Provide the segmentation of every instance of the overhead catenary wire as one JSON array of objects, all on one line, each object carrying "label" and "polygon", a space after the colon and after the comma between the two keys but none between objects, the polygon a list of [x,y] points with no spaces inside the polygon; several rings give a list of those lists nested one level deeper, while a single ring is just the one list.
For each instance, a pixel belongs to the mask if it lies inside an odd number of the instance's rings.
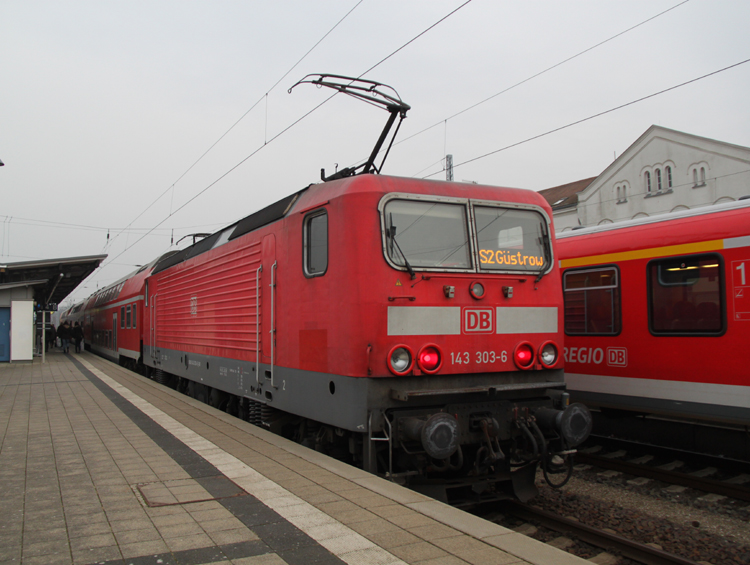
[{"label": "overhead catenary wire", "polygon": [[[195,161],[164,191],[154,200],[135,218],[126,226],[126,230],[136,221],[140,218],[166,194],[172,190],[172,198],[170,204],[170,216],[174,214],[172,210],[174,195],[174,187],[183,178],[210,152],[251,112],[265,99],[266,101],[266,123],[267,121],[267,100],[268,94],[276,88],[307,56],[339,26],[364,0],[360,0],[341,18],[291,67],[239,118]],[[106,247],[112,244],[124,230],[118,233],[110,240],[108,239]]]},{"label": "overhead catenary wire", "polygon": [[[744,60],[670,87],[603,111],[533,136],[478,156],[474,157],[453,165],[454,169],[459,167],[485,158],[532,141],[580,124],[616,111],[677,89],[748,63],[750,59]],[[441,169],[421,178],[428,178],[444,172]]]},{"label": "overhead catenary wire", "polygon": [[[691,0],[684,0],[679,3],[642,21],[639,23],[617,33],[604,40],[597,43],[514,84],[439,121],[425,128],[394,143],[394,145],[399,145],[416,137],[442,124],[445,124],[444,141],[444,145],[447,149],[447,125],[448,121],[480,106],[500,96],[573,60],[611,41],[652,21],[689,2]],[[431,164],[412,176],[416,176],[435,165]],[[438,162],[444,162],[444,156],[443,156]],[[444,155],[448,150],[444,149]]]},{"label": "overhead catenary wire", "polygon": [[[239,162],[217,178],[187,201],[168,216],[163,219],[152,229],[156,229],[171,217],[191,203],[243,164],[317,110],[338,94],[338,91],[327,98],[287,126],[248,155]],[[362,77],[373,70],[442,22],[462,8],[469,4],[473,0],[466,0],[465,2],[447,14],[418,34],[362,73],[358,78]],[[110,261],[104,263],[98,268],[101,270],[149,235],[150,231],[128,246]]]}]

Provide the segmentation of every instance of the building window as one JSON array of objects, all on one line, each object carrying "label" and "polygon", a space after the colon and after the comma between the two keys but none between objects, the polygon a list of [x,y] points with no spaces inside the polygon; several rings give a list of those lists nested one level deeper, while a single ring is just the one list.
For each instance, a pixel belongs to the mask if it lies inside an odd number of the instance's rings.
[{"label": "building window", "polygon": [[305,218],[304,223],[303,236],[304,258],[304,272],[306,276],[311,277],[320,276],[326,273],[328,262],[328,227],[327,214],[326,210],[322,210],[313,213]]},{"label": "building window", "polygon": [[627,202],[627,184],[626,184],[616,186],[617,204]]},{"label": "building window", "polygon": [[619,277],[617,267],[607,267],[598,269],[568,270],[563,274],[565,332],[569,335],[617,335],[621,331]]},{"label": "building window", "polygon": [[671,189],[673,185],[672,176],[672,171],[671,166],[667,166],[665,170],[666,170],[667,180],[667,188]]},{"label": "building window", "polygon": [[656,168],[655,174],[656,172],[657,191],[661,192],[662,190],[662,182],[661,169]]},{"label": "building window", "polygon": [[694,188],[699,187],[705,186],[706,172],[705,167],[700,167],[700,177],[697,166],[693,170],[693,176]]},{"label": "building window", "polygon": [[725,326],[722,258],[716,254],[705,254],[651,261],[648,265],[648,281],[649,323],[651,332],[656,335],[720,335],[724,333]]},{"label": "building window", "polygon": [[645,189],[647,194],[651,194],[651,177],[650,172],[646,171],[644,175]]}]

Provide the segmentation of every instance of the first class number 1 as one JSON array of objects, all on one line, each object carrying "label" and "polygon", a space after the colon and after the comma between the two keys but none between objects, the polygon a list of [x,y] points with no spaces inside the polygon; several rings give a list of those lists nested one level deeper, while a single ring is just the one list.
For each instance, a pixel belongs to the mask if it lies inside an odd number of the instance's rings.
[{"label": "first class number 1", "polygon": [[470,364],[472,361],[479,364],[494,363],[497,361],[507,362],[508,357],[506,350],[499,353],[492,351],[482,351],[470,352],[466,351],[464,352],[451,352],[451,364]]}]

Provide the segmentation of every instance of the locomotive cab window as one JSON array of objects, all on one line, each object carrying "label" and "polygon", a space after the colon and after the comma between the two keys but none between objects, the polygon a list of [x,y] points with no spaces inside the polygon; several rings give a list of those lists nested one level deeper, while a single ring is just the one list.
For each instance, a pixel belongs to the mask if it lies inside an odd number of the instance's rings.
[{"label": "locomotive cab window", "polygon": [[721,335],[725,330],[725,314],[723,270],[722,257],[716,254],[707,254],[651,261],[648,265],[649,309],[649,322],[651,332],[656,335]]},{"label": "locomotive cab window", "polygon": [[569,335],[617,335],[621,332],[619,271],[614,266],[599,269],[567,270],[563,276],[565,332]]},{"label": "locomotive cab window", "polygon": [[480,268],[484,270],[511,271],[542,271],[549,265],[548,242],[546,224],[542,215],[534,211],[484,206],[474,206],[474,213],[476,228]]},{"label": "locomotive cab window", "polygon": [[462,204],[415,200],[394,199],[387,202],[384,208],[386,256],[392,264],[401,268],[454,269],[468,269],[472,268],[466,205]]},{"label": "locomotive cab window", "polygon": [[327,212],[323,210],[314,212],[306,217],[303,224],[303,265],[305,276],[310,277],[320,276],[326,273],[328,262],[328,225]]}]

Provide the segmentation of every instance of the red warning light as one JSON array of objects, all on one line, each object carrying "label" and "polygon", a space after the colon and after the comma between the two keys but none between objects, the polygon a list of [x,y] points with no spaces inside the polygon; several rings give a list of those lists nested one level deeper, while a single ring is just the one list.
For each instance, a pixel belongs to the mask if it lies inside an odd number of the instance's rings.
[{"label": "red warning light", "polygon": [[437,372],[440,368],[442,364],[442,356],[438,347],[430,344],[431,345],[425,345],[420,351],[418,355],[418,367],[424,372],[430,374]]},{"label": "red warning light", "polygon": [[528,343],[521,343],[516,348],[514,355],[515,364],[522,369],[529,369],[533,365],[534,353],[532,346]]}]

